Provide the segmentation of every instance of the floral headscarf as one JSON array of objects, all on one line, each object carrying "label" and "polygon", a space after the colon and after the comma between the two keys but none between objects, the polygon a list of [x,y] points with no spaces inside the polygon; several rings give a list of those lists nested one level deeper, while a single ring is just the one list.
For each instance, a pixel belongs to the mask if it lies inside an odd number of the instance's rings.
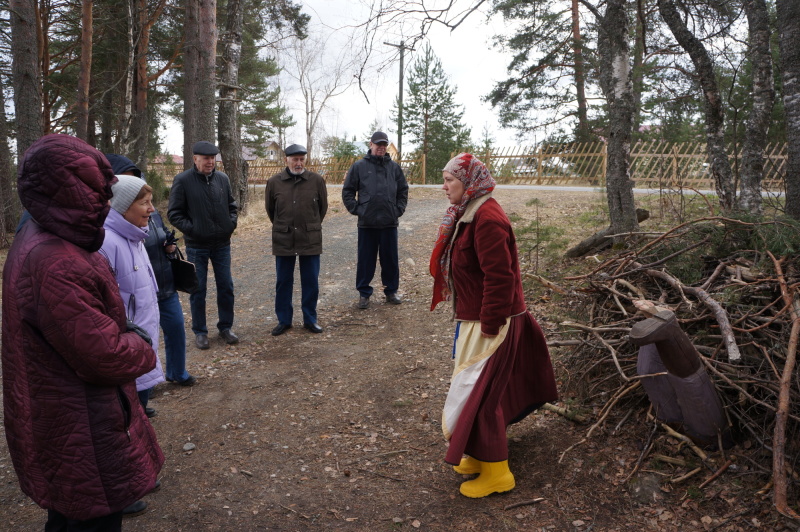
[{"label": "floral headscarf", "polygon": [[437,304],[450,298],[449,278],[450,274],[450,254],[452,246],[452,237],[457,223],[464,213],[470,201],[490,193],[495,187],[496,183],[489,172],[485,165],[471,154],[461,153],[449,161],[442,171],[450,173],[464,184],[464,193],[459,203],[451,205],[446,212],[439,228],[437,238],[430,261],[430,272],[434,279],[434,285],[431,311],[435,308]]}]

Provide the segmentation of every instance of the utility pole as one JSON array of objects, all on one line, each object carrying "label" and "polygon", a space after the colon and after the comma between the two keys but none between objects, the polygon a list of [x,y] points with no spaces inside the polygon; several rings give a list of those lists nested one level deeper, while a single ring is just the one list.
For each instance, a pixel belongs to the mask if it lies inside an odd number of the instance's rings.
[{"label": "utility pole", "polygon": [[406,48],[403,41],[401,41],[399,45],[387,42],[384,42],[385,45],[391,46],[400,49],[400,63],[399,82],[398,115],[398,143],[397,147],[398,151],[398,159],[401,159],[402,155],[402,142],[403,120],[403,110],[404,74],[404,53],[406,49],[413,50],[413,48]]}]

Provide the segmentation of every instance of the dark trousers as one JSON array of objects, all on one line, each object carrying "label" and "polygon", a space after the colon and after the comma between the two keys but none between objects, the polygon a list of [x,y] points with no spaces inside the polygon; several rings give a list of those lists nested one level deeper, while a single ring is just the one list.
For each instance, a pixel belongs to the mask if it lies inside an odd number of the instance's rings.
[{"label": "dark trousers", "polygon": [[206,321],[206,305],[208,264],[210,259],[213,268],[217,292],[218,321],[217,326],[220,331],[232,328],[234,316],[234,289],[231,271],[231,252],[230,245],[216,249],[186,248],[187,259],[195,265],[199,286],[198,290],[190,296],[190,303],[192,319],[192,329],[195,334],[208,332]]},{"label": "dark trousers", "polygon": [[381,273],[381,280],[384,287],[384,293],[388,295],[397,292],[399,284],[398,231],[396,227],[382,229],[358,228],[358,250],[356,280],[356,287],[362,297],[370,297],[374,291],[370,284],[375,274],[376,260],[380,259]]},{"label": "dark trousers", "polygon": [[[301,302],[304,324],[310,324],[317,323],[317,315],[316,308],[319,295],[318,277],[320,268],[320,255],[311,255],[307,256],[299,256],[299,263],[301,287]],[[293,310],[292,303],[294,271],[296,262],[296,256],[276,256],[276,287],[275,310],[279,323],[286,325],[292,325]]]},{"label": "dark trousers", "polygon": [[138,397],[141,403],[143,408],[146,407],[149,401],[150,396],[153,388],[149,388],[151,389],[142,390],[137,392]]},{"label": "dark trousers", "polygon": [[79,520],[70,519],[56,511],[52,510],[48,510],[48,518],[44,528],[45,532],[118,532],[122,530],[122,523],[123,515],[122,511],[117,512],[109,515],[81,521]]}]

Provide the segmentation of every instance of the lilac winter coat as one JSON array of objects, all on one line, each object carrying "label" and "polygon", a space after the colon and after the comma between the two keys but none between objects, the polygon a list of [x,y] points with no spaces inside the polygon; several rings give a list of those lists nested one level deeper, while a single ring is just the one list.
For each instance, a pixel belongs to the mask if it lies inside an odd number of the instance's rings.
[{"label": "lilac winter coat", "polygon": [[[148,255],[144,246],[144,241],[147,236],[147,228],[140,228],[127,221],[120,213],[111,209],[104,223],[105,237],[100,252],[107,257],[117,281],[128,319],[145,330],[151,336],[154,350],[158,356],[159,320],[159,309],[157,299],[157,284]],[[157,355],[156,368],[136,379],[137,392],[152,388],[165,380],[160,360]]]}]

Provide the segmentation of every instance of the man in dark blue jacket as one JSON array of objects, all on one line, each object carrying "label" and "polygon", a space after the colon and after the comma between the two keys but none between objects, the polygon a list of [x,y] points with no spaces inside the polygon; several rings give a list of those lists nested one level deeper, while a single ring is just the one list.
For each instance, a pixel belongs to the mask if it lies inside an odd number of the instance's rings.
[{"label": "man in dark blue jacket", "polygon": [[169,198],[168,217],[171,224],[182,232],[186,245],[187,260],[195,264],[199,287],[190,297],[193,330],[196,336],[195,341],[198,348],[209,349],[206,319],[206,302],[208,262],[212,262],[217,290],[218,322],[219,335],[227,344],[236,344],[240,340],[231,330],[234,317],[234,289],[231,271],[231,236],[237,225],[238,215],[237,204],[232,196],[230,181],[226,174],[215,169],[215,158],[219,151],[215,145],[207,141],[199,141],[193,145],[193,167],[179,174],[174,178]]},{"label": "man in dark blue jacket", "polygon": [[364,309],[368,308],[373,289],[370,285],[375,273],[377,259],[380,258],[382,282],[387,303],[398,304],[402,302],[397,293],[399,286],[398,221],[406,209],[408,197],[408,186],[401,167],[387,154],[388,138],[384,132],[376,131],[371,138],[368,151],[364,158],[353,164],[346,177],[342,192],[343,203],[350,213],[358,216],[358,243],[356,285],[360,297],[357,308]]}]

